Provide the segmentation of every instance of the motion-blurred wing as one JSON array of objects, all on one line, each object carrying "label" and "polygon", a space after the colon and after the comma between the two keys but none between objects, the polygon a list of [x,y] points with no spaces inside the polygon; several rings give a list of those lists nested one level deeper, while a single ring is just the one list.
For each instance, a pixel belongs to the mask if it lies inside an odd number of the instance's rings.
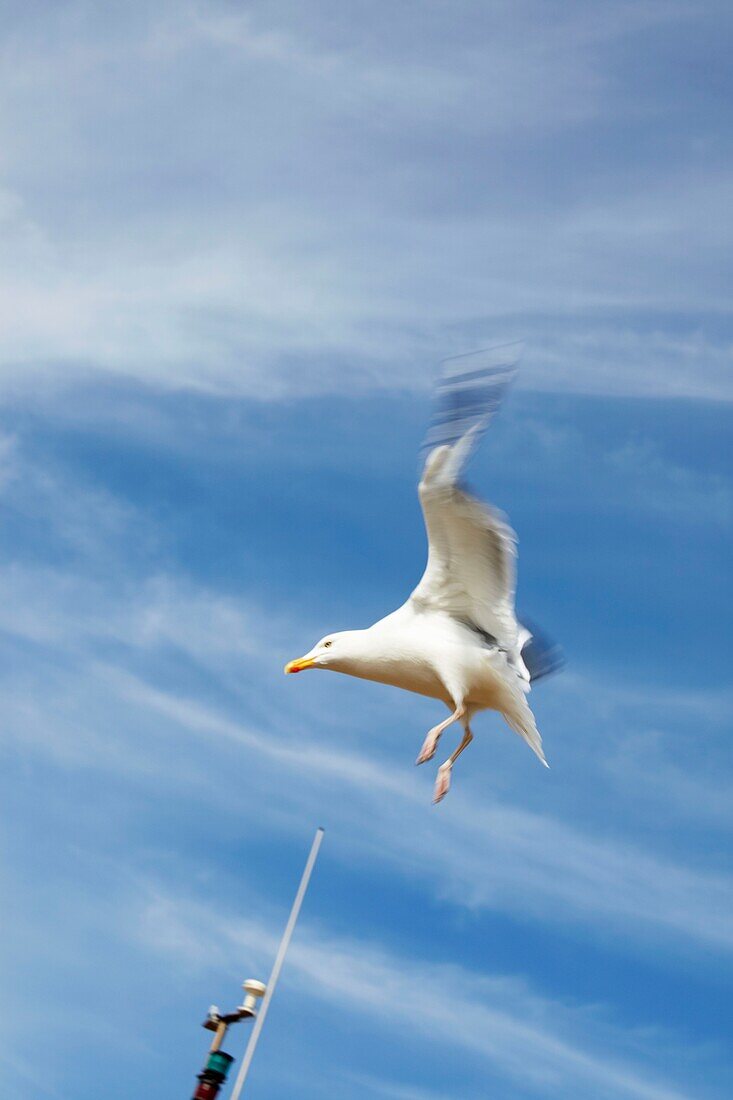
[{"label": "motion-blurred wing", "polygon": [[519,642],[521,649],[521,658],[532,684],[539,680],[561,669],[565,663],[564,655],[560,646],[535,624],[523,617],[520,621]]},{"label": "motion-blurred wing", "polygon": [[469,494],[460,485],[460,474],[514,374],[520,347],[515,344],[448,361],[438,391],[436,412],[425,440],[428,451],[419,490],[428,538],[428,560],[425,573],[410,599],[418,609],[441,610],[512,652],[517,648],[518,630],[514,609],[516,539],[513,531],[498,513]]},{"label": "motion-blurred wing", "polygon": [[461,457],[461,465],[465,463],[497,409],[515,375],[523,344],[515,342],[444,360],[442,374],[436,386],[434,411],[423,445],[423,458],[438,446],[455,444],[473,429],[469,449]]}]

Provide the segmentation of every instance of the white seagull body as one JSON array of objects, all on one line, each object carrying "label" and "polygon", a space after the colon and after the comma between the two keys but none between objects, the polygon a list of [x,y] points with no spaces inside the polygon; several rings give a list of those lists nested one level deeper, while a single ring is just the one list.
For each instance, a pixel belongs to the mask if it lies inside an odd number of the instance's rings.
[{"label": "white seagull body", "polygon": [[[514,607],[516,546],[515,534],[498,513],[467,493],[459,484],[459,473],[489,417],[486,408],[454,442],[430,449],[418,489],[428,538],[428,559],[424,574],[405,604],[367,629],[340,632],[323,638],[307,655],[286,665],[286,673],[321,667],[394,686],[443,701],[451,712],[448,718],[429,731],[417,760],[418,765],[434,757],[442,732],[454,722],[460,722],[464,732],[460,745],[438,770],[433,801],[440,802],[449,789],[453,764],[472,739],[470,722],[474,714],[485,709],[497,710],[547,767],[541,740],[527,697],[532,676],[522,655],[533,635],[517,621]],[[530,660],[539,675],[550,669]]]}]

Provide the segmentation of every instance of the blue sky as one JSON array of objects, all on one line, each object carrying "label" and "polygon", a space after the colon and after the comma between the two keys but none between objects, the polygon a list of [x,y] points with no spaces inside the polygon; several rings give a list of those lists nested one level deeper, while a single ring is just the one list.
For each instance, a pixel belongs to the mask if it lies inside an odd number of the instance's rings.
[{"label": "blue sky", "polygon": [[[250,1081],[253,1096],[310,1098],[713,1100],[729,1095],[733,915],[729,545],[733,518],[730,273],[731,95],[728,5],[713,3],[423,3],[3,4],[0,79],[0,676],[4,1013],[0,1066],[31,1100],[128,1096],[152,1081],[185,1097],[207,1047],[199,1022],[210,1003],[233,1004],[244,976],[266,977],[315,825],[327,827],[321,858]],[[474,486],[508,513],[520,537],[519,607],[563,642],[568,667],[531,696],[552,769],[547,773],[495,716],[482,716],[444,805],[431,807],[432,771],[412,766],[436,704],[339,676],[283,677],[281,666],[328,630],[367,624],[401,602],[422,573],[425,540],[415,493],[417,458],[439,360],[508,337],[526,341],[522,372],[471,469]],[[244,1029],[228,1045],[241,1058]]]}]

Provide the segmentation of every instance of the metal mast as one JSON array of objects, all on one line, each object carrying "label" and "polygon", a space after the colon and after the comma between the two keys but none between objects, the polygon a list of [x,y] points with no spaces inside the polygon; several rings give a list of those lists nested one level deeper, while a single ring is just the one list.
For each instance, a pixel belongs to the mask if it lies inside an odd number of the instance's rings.
[{"label": "metal mast", "polygon": [[270,1002],[272,998],[293,933],[316,860],[324,834],[324,828],[318,828],[315,835],[301,880],[277,954],[267,986],[260,1010],[256,1018],[244,1058],[231,1095],[231,1100],[239,1100],[245,1082],[252,1062],[259,1037],[263,1028]]}]

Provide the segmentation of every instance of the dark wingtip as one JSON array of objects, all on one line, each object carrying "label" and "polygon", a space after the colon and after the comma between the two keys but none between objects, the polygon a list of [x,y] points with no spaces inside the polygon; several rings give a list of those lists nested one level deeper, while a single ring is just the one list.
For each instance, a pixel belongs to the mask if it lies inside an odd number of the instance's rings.
[{"label": "dark wingtip", "polygon": [[529,673],[531,684],[562,669],[566,663],[562,648],[551,639],[541,630],[532,623],[524,619],[521,624],[530,632],[531,636],[524,645],[521,651],[522,659]]},{"label": "dark wingtip", "polygon": [[472,428],[477,428],[476,443],[498,408],[506,390],[514,377],[523,346],[519,341],[487,348],[445,360],[442,364],[441,376],[436,386],[433,416],[421,449],[421,467],[432,449],[443,444],[453,445]]}]

